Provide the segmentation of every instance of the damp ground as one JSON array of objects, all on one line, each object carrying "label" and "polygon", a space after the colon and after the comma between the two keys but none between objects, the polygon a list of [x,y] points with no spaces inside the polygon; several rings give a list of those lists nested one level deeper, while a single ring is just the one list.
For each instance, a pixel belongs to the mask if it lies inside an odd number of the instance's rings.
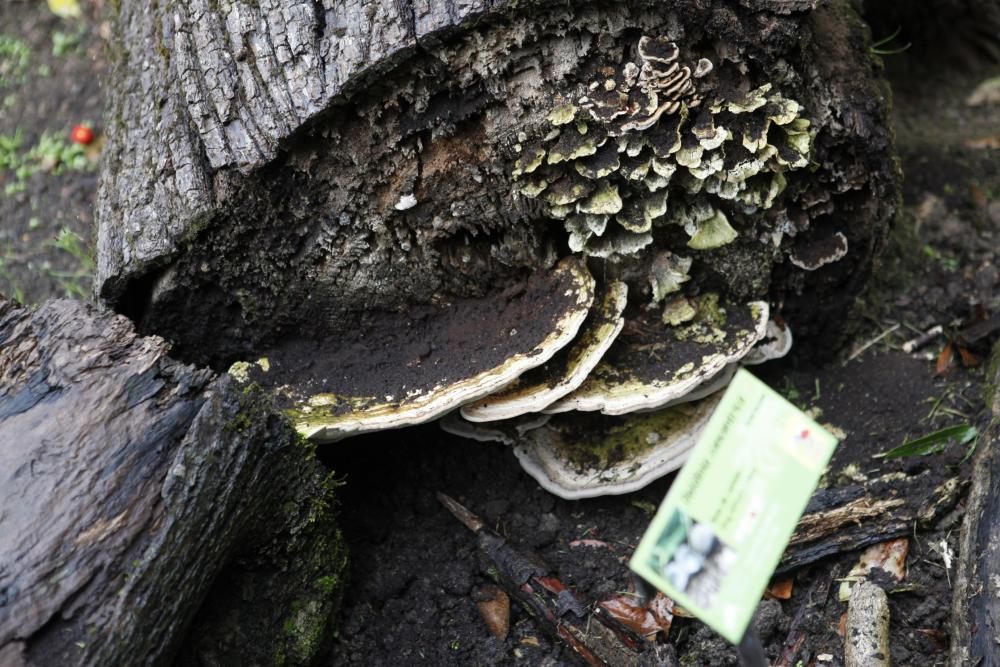
[{"label": "damp ground", "polygon": [[[939,454],[888,461],[872,455],[949,425],[985,425],[982,364],[996,333],[974,339],[975,326],[1000,313],[996,259],[1000,221],[1000,106],[969,106],[966,100],[979,83],[1000,71],[961,63],[931,75],[907,64],[914,54],[887,56],[895,88],[899,150],[905,175],[905,209],[882,261],[880,277],[859,302],[845,347],[822,360],[792,357],[756,370],[771,386],[844,436],[827,483],[840,486],[895,470],[920,479],[928,495],[943,477],[966,475],[965,449],[952,447]],[[341,492],[341,521],[352,552],[350,582],[328,665],[576,665],[577,658],[514,606],[507,639],[492,638],[476,609],[477,590],[490,581],[472,535],[437,503],[436,491],[457,498],[512,543],[543,556],[554,575],[592,601],[628,591],[627,560],[672,480],[667,477],[632,495],[565,502],[545,492],[524,472],[506,447],[462,440],[429,425],[346,441],[322,450],[323,459],[347,481]],[[57,19],[39,1],[0,4],[0,161],[8,160],[0,171],[0,290],[31,304],[59,296],[89,297],[102,100],[99,82],[105,73],[100,2],[85,3],[86,15],[76,22]],[[909,533],[906,578],[890,586],[892,660],[895,665],[942,665],[947,654],[952,572],[947,559],[956,553],[961,504],[928,529]],[[856,551],[824,559],[793,572],[790,598],[762,602],[756,622],[771,661],[787,666],[843,664],[843,640],[838,631],[846,605],[838,599],[839,581],[859,558]],[[733,649],[695,620],[675,617],[667,639],[679,663],[689,665],[737,664]],[[93,147],[77,151],[67,138],[76,123],[90,123],[98,137]],[[945,332],[914,353],[903,353],[901,345],[938,324]],[[953,359],[947,365],[942,353],[950,341]]]}]

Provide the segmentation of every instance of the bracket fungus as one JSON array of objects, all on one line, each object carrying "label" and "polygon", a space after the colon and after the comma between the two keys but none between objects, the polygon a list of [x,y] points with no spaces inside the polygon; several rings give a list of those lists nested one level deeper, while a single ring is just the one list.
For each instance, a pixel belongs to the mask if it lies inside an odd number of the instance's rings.
[{"label": "bracket fungus", "polygon": [[[271,391],[303,435],[321,442],[438,419],[451,431],[513,442],[523,464],[537,476],[561,474],[553,451],[575,439],[600,453],[562,466],[588,478],[586,494],[631,487],[679,465],[687,443],[678,417],[675,437],[651,437],[650,450],[616,446],[622,429],[700,410],[737,367],[788,353],[792,326],[800,343],[825,334],[823,316],[847,306],[859,290],[884,237],[898,185],[886,123],[887,105],[865,49],[843,49],[844,35],[864,37],[843,0],[778,11],[768,2],[705,0],[545,3],[541,2],[431,3],[414,13],[383,3],[386,13],[363,17],[364,8],[295,13],[305,38],[290,51],[268,55],[270,40],[248,40],[244,29],[288,18],[241,2],[225,15],[176,3],[152,11],[173,28],[169,62],[145,40],[130,41],[122,71],[136,91],[156,80],[170,84],[156,115],[130,97],[112,100],[111,117],[123,119],[106,147],[112,165],[101,185],[98,285],[101,298],[136,321],[141,331],[169,339],[178,358],[224,370],[237,361],[266,358],[269,363],[235,365],[237,374]],[[198,51],[206,43],[243,44],[247,59]],[[170,140],[149,143],[161,116]],[[587,439],[572,429],[575,419],[593,427]],[[547,485],[574,494],[577,481]],[[123,4],[123,15],[140,22],[141,12]],[[148,62],[156,76],[134,65]]]},{"label": "bracket fungus", "polygon": [[496,393],[461,408],[461,414],[465,419],[476,422],[501,420],[543,410],[554,402],[578,388],[588,377],[615,340],[624,325],[623,313],[627,297],[626,283],[614,282],[595,300],[595,304],[577,338],[547,362],[528,371]]},{"label": "bracket fungus", "polygon": [[716,395],[657,411],[610,418],[597,415],[556,415],[543,426],[525,432],[513,449],[523,468],[544,488],[554,494],[567,499],[623,494],[640,489],[656,479],[680,467],[697,440],[721,397]]},{"label": "bracket fungus", "polygon": [[[580,257],[567,257],[553,271],[536,273],[515,293],[500,294],[493,300],[481,299],[455,303],[448,307],[394,318],[382,317],[338,342],[333,355],[313,340],[281,348],[269,357],[269,371],[251,372],[251,377],[275,386],[300,434],[319,442],[335,441],[351,435],[427,422],[504,387],[529,369],[545,363],[575,338],[593,303],[595,283]],[[289,372],[298,375],[302,358],[323,359],[324,367],[313,367],[310,381],[290,383]],[[487,342],[475,335],[459,337],[444,335],[455,328],[490,338]],[[453,346],[442,345],[442,341],[455,341]]]},{"label": "bracket fungus", "polygon": [[[519,461],[546,489],[568,498],[632,491],[679,466],[740,361],[755,363],[787,354],[792,337],[787,327],[775,328],[768,303],[723,283],[709,290],[715,256],[755,229],[742,243],[770,244],[774,235],[760,232],[761,221],[788,217],[779,206],[791,172],[808,166],[813,135],[802,105],[776,91],[770,81],[753,87],[742,79],[720,91],[720,71],[709,57],[685,57],[676,41],[642,35],[633,46],[634,58],[623,63],[598,63],[579,94],[553,106],[544,116],[535,139],[521,131],[509,171],[514,196],[535,203],[536,214],[563,229],[568,254],[552,272],[539,271],[514,291],[447,303],[430,311],[374,319],[336,341],[337,354],[320,353],[321,345],[306,342],[269,353],[274,370],[266,381],[277,388],[301,433],[317,441],[332,441],[360,433],[418,423],[441,417],[444,430],[467,438],[513,445]],[[411,191],[396,198],[393,208],[403,214],[419,206]],[[312,356],[325,360],[302,383],[300,358]],[[597,285],[587,267],[603,276]],[[568,416],[569,411],[598,414]]]}]

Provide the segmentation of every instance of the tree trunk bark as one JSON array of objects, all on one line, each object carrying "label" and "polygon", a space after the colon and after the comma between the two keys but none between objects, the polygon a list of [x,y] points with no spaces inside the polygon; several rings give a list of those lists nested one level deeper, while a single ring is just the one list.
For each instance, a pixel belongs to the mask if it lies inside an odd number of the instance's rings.
[{"label": "tree trunk bark", "polygon": [[[744,301],[768,297],[797,333],[826,345],[869,273],[898,202],[898,176],[888,126],[889,94],[868,51],[867,30],[845,0],[818,5],[814,0],[679,0],[668,5],[648,0],[620,3],[407,0],[355,3],[336,0],[181,2],[166,0],[151,7],[120,3],[105,164],[99,199],[98,293],[112,307],[138,321],[141,330],[168,337],[180,358],[223,368],[236,359],[253,358],[290,336],[337,341],[380,313],[496,293],[569,253],[565,229],[538,201],[521,195],[512,173],[519,152],[552,130],[548,116],[560,102],[577,102],[598,73],[625,66],[642,35],[673,40],[691,70],[704,57],[715,66],[695,87],[703,109],[764,85],[801,105],[812,134],[808,169],[787,170],[787,187],[767,211],[716,202],[740,234],[735,242],[713,250],[690,250],[680,221],[687,207],[702,203],[678,181],[667,187],[671,209],[652,230],[653,244],[626,257],[589,257],[592,273],[630,282],[633,308],[648,300],[653,253],[668,249],[695,256],[689,292],[720,290]],[[822,265],[823,253],[846,247],[843,260]]]},{"label": "tree trunk bark", "polygon": [[[196,651],[198,637],[214,637],[208,655],[242,664],[303,663],[318,651],[336,610],[345,555],[332,517],[334,483],[258,390],[172,360],[162,339],[138,337],[127,320],[72,301],[52,301],[33,311],[0,299],[0,663],[4,665],[96,664],[163,664],[171,661],[202,602],[217,613],[199,619],[187,652]],[[250,599],[236,584],[252,577],[259,597]],[[219,629],[239,617],[254,618],[225,635]]]}]

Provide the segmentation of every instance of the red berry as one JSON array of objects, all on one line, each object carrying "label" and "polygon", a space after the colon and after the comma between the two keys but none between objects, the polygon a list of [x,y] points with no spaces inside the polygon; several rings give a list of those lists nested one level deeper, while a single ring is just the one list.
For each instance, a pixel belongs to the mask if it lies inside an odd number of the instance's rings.
[{"label": "red berry", "polygon": [[92,129],[84,125],[77,124],[73,127],[70,134],[71,140],[77,144],[88,145],[92,143],[94,139],[94,133]]}]

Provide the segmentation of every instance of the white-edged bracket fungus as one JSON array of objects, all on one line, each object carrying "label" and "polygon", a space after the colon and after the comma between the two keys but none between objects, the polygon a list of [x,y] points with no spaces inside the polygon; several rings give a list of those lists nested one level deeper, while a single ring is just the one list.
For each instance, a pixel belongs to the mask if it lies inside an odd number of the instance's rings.
[{"label": "white-edged bracket fungus", "polygon": [[797,243],[789,256],[790,262],[801,269],[808,271],[813,271],[843,258],[848,253],[848,242],[843,233],[837,232],[827,238]]},{"label": "white-edged bracket fungus", "polygon": [[467,420],[475,422],[502,420],[540,411],[552,403],[578,388],[586,379],[619,334],[624,324],[623,313],[627,299],[627,285],[622,282],[615,282],[598,293],[595,303],[576,340],[561,350],[546,363],[528,371],[500,391],[461,408],[461,414]]},{"label": "white-edged bracket fungus", "polygon": [[521,465],[543,488],[563,498],[572,499],[629,493],[682,466],[722,395],[716,394],[710,397],[650,413],[638,413],[620,417],[608,417],[601,415],[556,415],[543,427],[526,432],[513,450]]},{"label": "white-edged bracket fungus", "polygon": [[680,224],[689,233],[691,250],[711,250],[733,242],[739,233],[731,221],[733,214],[750,215],[771,208],[787,185],[785,173],[808,166],[812,137],[809,120],[800,116],[802,105],[773,91],[771,82],[726,98],[716,98],[706,82],[715,67],[708,58],[699,58],[693,68],[682,62],[679,47],[668,39],[643,36],[636,46],[637,59],[620,66],[602,66],[577,100],[559,105],[547,118],[553,130],[540,140],[521,147],[512,172],[519,195],[541,201],[547,216],[563,222],[571,251],[616,261],[639,252],[654,242],[654,228]]},{"label": "white-edged bracket fungus", "polygon": [[[594,301],[595,283],[580,256],[564,258],[554,269],[534,275],[517,295],[499,294],[492,303],[487,299],[430,310],[418,318],[383,317],[368,331],[357,331],[357,341],[340,340],[339,357],[331,365],[331,374],[308,384],[278,386],[277,392],[291,407],[288,412],[298,431],[308,438],[325,443],[352,435],[427,422],[463,405],[503,388],[529,369],[545,363],[576,337]],[[479,327],[489,339],[468,340],[445,333]],[[281,374],[284,358],[277,356],[271,359],[272,376]],[[312,348],[295,350],[291,346],[288,353],[302,357],[316,352]],[[381,337],[387,342],[375,350],[369,342]],[[471,312],[478,322],[467,322]]]},{"label": "white-edged bracket fungus", "polygon": [[442,417],[438,423],[443,430],[457,436],[481,442],[496,442],[511,446],[518,444],[527,432],[544,426],[551,419],[551,415],[536,413],[493,422],[472,422],[462,417],[460,411],[453,411]]},{"label": "white-edged bracket fungus", "polygon": [[711,295],[705,295],[697,308],[702,313],[685,325],[677,327],[666,326],[657,318],[622,333],[602,360],[581,387],[544,410],[551,413],[573,410],[598,411],[611,415],[656,409],[680,398],[717,374],[724,368],[745,356],[764,335],[769,312],[767,302],[754,302],[740,306],[729,304],[723,309]]}]

